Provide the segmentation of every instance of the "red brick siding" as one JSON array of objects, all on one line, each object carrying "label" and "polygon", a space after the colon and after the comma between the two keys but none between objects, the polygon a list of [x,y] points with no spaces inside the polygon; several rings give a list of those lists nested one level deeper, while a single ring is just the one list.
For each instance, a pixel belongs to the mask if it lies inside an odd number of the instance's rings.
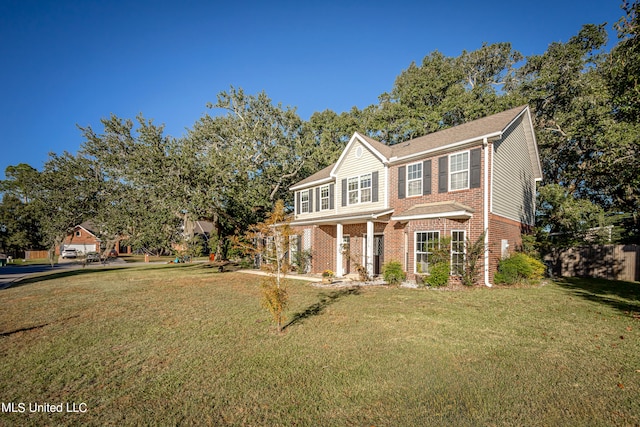
[{"label": "red brick siding", "polygon": [[[77,227],[72,233],[68,235],[63,242],[63,245],[68,245],[73,244],[91,246],[99,249],[99,241],[95,236],[84,229],[79,227]],[[56,254],[60,255],[60,249],[58,246],[56,249]],[[81,234],[78,236],[75,234],[77,233]]]},{"label": "red brick siding", "polygon": [[[438,159],[445,154],[432,157],[432,179],[431,194],[423,196],[409,197],[398,199],[398,168],[414,162],[410,161],[400,165],[395,165],[390,168],[390,199],[390,207],[394,209],[394,215],[398,215],[414,205],[419,204],[450,201],[461,203],[475,210],[471,219],[464,221],[457,220],[437,219],[411,221],[405,225],[394,221],[390,223],[388,229],[393,230],[390,236],[395,248],[399,248],[399,252],[395,250],[389,253],[389,257],[400,260],[405,265],[405,257],[403,252],[404,240],[404,232],[408,235],[408,243],[409,261],[405,268],[410,279],[414,279],[414,256],[415,244],[414,237],[416,231],[439,231],[442,237],[449,237],[451,230],[465,230],[467,238],[474,242],[481,235],[484,230],[483,212],[484,182],[484,151],[481,156],[481,186],[477,188],[442,193],[438,193],[438,176],[439,168]],[[491,150],[491,145],[486,149]]]},{"label": "red brick siding", "polygon": [[502,239],[507,240],[509,245],[508,252],[510,254],[517,250],[522,244],[522,233],[528,231],[528,227],[522,223],[493,214],[490,214],[489,227],[490,225],[489,261],[490,283],[493,283],[493,278],[502,255]]},{"label": "red brick siding", "polygon": [[[451,237],[451,230],[464,230],[467,239],[474,243],[484,231],[484,213],[485,155],[484,150],[481,155],[481,184],[479,188],[438,193],[438,159],[441,155],[432,157],[432,187],[429,195],[398,199],[398,179],[399,167],[416,162],[411,161],[389,167],[388,206],[394,210],[394,215],[399,215],[414,205],[437,202],[454,201],[468,206],[475,211],[469,220],[457,220],[441,218],[412,221],[405,223],[391,220],[387,223],[375,222],[374,233],[384,235],[384,262],[394,260],[402,262],[409,280],[414,279],[415,231],[439,231],[441,237]],[[336,271],[336,225],[330,225],[294,227],[301,236],[305,228],[312,228],[312,273],[320,273],[327,269]],[[502,239],[509,240],[510,250],[515,250],[521,243],[521,234],[522,224],[490,213],[489,218],[489,262],[490,282],[492,281],[499,259]],[[366,223],[344,224],[343,235],[350,236],[350,255],[344,263],[350,262],[350,272],[355,272],[354,263],[362,263],[363,241],[366,234]],[[491,177],[491,167],[492,143],[487,146],[489,157],[488,172]],[[479,272],[484,270],[484,257],[479,262]]]}]

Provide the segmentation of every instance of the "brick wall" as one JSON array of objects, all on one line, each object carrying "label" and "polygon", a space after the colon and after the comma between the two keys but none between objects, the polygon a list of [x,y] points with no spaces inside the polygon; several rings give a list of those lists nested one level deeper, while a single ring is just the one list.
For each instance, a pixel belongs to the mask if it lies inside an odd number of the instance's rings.
[{"label": "brick wall", "polygon": [[[90,248],[89,250],[94,251],[98,248],[99,250],[99,242],[97,238],[92,234],[88,232],[83,228],[77,227],[71,234],[67,236],[63,242],[63,245],[84,245]],[[58,246],[56,249],[56,254],[59,255],[60,253],[60,249]]]},{"label": "brick wall", "polygon": [[[390,207],[394,209],[394,215],[400,214],[414,205],[421,204],[452,201],[464,204],[474,210],[473,216],[468,220],[434,219],[415,221],[411,221],[405,224],[392,220],[387,226],[385,237],[386,242],[385,260],[395,259],[401,261],[406,270],[409,279],[414,279],[415,231],[439,231],[441,237],[450,237],[451,230],[465,230],[467,238],[473,242],[481,235],[484,230],[483,212],[484,182],[484,151],[481,156],[481,186],[477,188],[442,193],[438,193],[438,159],[440,155],[432,157],[432,169],[431,194],[427,195],[398,199],[398,187],[399,167],[413,162],[392,166],[389,173],[390,177]],[[487,149],[491,151],[491,143]],[[408,251],[408,256],[404,251]]]},{"label": "brick wall", "polygon": [[489,262],[490,282],[493,283],[493,279],[499,262],[502,256],[502,240],[507,240],[509,246],[507,251],[508,255],[514,252],[522,245],[522,233],[527,231],[525,227],[522,223],[493,214],[490,214],[489,219],[490,240],[489,243]]},{"label": "brick wall", "polygon": [[[439,231],[441,237],[451,237],[451,230],[464,230],[466,239],[474,242],[484,233],[485,153],[481,154],[481,172],[480,187],[476,188],[442,193],[438,193],[438,159],[441,155],[432,157],[432,169],[431,194],[398,199],[398,185],[399,167],[412,163],[413,161],[398,165],[394,165],[389,168],[389,207],[394,210],[394,215],[399,215],[411,207],[420,204],[439,202],[456,202],[466,205],[474,210],[472,217],[467,220],[459,220],[440,218],[412,221],[404,223],[396,221],[376,222],[374,228],[374,234],[384,234],[384,262],[395,260],[401,262],[410,280],[414,279],[415,251],[415,233],[419,231]],[[327,269],[336,271],[336,225],[331,225],[295,227],[296,233],[302,235],[304,229],[312,229],[312,273],[320,273]],[[490,281],[492,282],[501,253],[501,241],[507,239],[511,252],[521,245],[521,223],[495,215],[489,214],[489,259]],[[364,239],[366,233],[366,223],[344,224],[343,235],[350,237],[350,251],[343,262],[346,271],[355,272],[355,263],[362,263]],[[489,162],[488,170],[491,175],[491,167],[492,143],[487,146]],[[484,257],[479,262],[479,272],[484,270]]]}]

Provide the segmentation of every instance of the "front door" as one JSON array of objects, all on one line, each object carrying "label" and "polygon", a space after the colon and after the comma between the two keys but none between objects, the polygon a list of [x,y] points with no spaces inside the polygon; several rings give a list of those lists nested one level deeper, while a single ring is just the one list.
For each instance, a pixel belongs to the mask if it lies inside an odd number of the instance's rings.
[{"label": "front door", "polygon": [[382,234],[374,236],[373,259],[373,272],[375,276],[381,274],[382,266],[384,262],[384,243]]}]

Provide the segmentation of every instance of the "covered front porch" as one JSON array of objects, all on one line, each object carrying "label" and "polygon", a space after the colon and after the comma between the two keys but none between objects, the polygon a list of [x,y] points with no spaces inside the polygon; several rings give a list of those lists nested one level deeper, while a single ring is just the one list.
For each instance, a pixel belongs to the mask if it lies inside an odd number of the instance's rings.
[{"label": "covered front porch", "polygon": [[380,274],[384,258],[384,230],[390,220],[393,210],[382,210],[344,215],[327,216],[321,219],[295,221],[291,223],[291,227],[313,228],[309,244],[313,252],[312,271],[319,273],[327,269],[332,270],[336,277],[344,277],[345,275],[357,273],[357,269],[360,265],[365,268],[368,275],[372,277]]}]

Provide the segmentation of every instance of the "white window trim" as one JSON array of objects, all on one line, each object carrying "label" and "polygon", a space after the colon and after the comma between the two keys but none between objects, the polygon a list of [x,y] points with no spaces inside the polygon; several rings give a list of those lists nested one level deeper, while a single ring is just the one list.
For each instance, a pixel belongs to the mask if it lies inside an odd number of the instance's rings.
[{"label": "white window trim", "polygon": [[[414,162],[416,163],[407,164],[406,169],[406,198],[414,197],[418,197],[423,195],[423,179],[424,175],[423,164],[422,162]],[[409,179],[409,168],[415,165],[420,165],[420,178]],[[419,181],[420,187],[420,191],[416,195],[411,195],[409,189],[410,183],[415,181]]]},{"label": "white window trim", "polygon": [[[300,213],[310,213],[310,209],[309,200],[310,199],[308,190],[305,190],[300,192]],[[305,197],[305,193],[307,198],[306,202],[302,199]],[[306,204],[306,210],[305,207],[305,202]]]},{"label": "white window trim", "polygon": [[[323,211],[328,210],[330,210],[330,204],[331,206],[330,199],[330,185],[324,185],[320,187],[320,203],[319,210]],[[323,197],[322,193],[326,188],[326,197]],[[323,200],[326,200],[326,208],[323,208]]]},{"label": "white window trim", "polygon": [[[454,253],[453,248],[454,241],[453,240],[453,233],[463,233],[462,245],[463,249],[462,250],[463,260],[462,271],[464,272],[465,267],[466,253],[466,230],[459,230],[451,229],[451,236],[450,259],[450,264],[451,268],[450,275],[455,276],[459,276],[458,274],[453,272],[453,257]],[[460,253],[459,251],[455,253]]]},{"label": "white window trim", "polygon": [[[373,173],[369,172],[364,174],[350,177],[347,178],[347,205],[350,206],[366,203],[371,203],[373,199]],[[362,199],[362,192],[363,188],[368,188],[370,191],[370,200],[363,202]],[[349,181],[353,180],[357,180],[357,190],[349,190]],[[361,187],[362,178],[368,176],[370,185],[367,187]],[[357,192],[357,202],[351,202],[349,194],[355,191]]]},{"label": "white window trim", "polygon": [[[417,257],[418,259],[417,243],[418,245],[417,236],[420,233],[437,233],[438,245],[440,245],[441,238],[441,234],[439,230],[420,230],[414,232],[414,243],[413,247],[414,261],[414,274],[427,274],[429,273],[421,272],[419,273],[417,268],[418,262]],[[422,254],[426,252],[420,252]],[[427,262],[427,266],[430,264]]]},{"label": "white window trim", "polygon": [[[455,191],[459,191],[466,190],[470,188],[470,161],[471,163],[470,154],[470,150],[466,150],[461,152],[453,153],[448,156],[448,189],[450,192]],[[466,187],[462,188],[452,189],[452,174],[464,172],[465,170],[462,170],[454,172],[452,170],[452,157],[465,154],[467,154],[467,169],[466,167],[467,177]]]}]

